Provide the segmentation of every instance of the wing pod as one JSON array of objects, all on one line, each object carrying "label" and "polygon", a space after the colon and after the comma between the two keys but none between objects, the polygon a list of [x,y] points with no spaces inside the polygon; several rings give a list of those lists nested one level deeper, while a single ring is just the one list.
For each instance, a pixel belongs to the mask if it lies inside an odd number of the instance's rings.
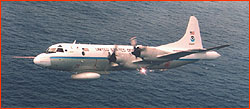
[{"label": "wing pod", "polygon": [[86,73],[81,73],[72,75],[71,78],[74,79],[95,79],[100,78],[100,74],[93,72],[84,72]]}]

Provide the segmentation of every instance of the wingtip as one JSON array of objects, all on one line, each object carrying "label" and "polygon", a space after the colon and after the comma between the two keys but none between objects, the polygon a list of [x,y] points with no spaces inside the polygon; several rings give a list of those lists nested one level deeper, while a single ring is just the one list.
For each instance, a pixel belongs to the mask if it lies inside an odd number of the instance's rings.
[{"label": "wingtip", "polygon": [[222,45],[222,47],[227,47],[231,45],[227,44],[226,45]]}]

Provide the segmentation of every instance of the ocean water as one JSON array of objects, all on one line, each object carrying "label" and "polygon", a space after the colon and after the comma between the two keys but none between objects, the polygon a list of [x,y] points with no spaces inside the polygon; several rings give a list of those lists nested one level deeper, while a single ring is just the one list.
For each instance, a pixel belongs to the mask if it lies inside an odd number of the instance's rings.
[{"label": "ocean water", "polygon": [[[166,1],[159,2],[157,1],[90,1],[28,1],[2,1],[1,8],[1,61],[2,68],[1,75],[1,106],[4,108],[14,108],[18,107],[25,108],[105,108],[121,107],[128,108],[134,107],[141,108],[249,108],[249,2],[245,1],[229,2],[211,1],[198,2]],[[212,47],[225,44],[229,44],[232,46],[218,50],[222,56],[216,60],[210,61],[202,61],[162,72],[153,72],[146,75],[141,75],[136,71],[113,71],[95,80],[74,80],[70,77],[75,72],[66,72],[47,69],[34,65],[32,59],[14,59],[13,56],[35,56],[45,51],[50,45],[63,42],[70,43],[76,40],[80,43],[103,44],[129,44],[129,37],[137,36],[138,44],[156,46],[169,43],[176,41],[182,37],[185,31],[190,16],[193,15],[198,18],[204,47]]]}]

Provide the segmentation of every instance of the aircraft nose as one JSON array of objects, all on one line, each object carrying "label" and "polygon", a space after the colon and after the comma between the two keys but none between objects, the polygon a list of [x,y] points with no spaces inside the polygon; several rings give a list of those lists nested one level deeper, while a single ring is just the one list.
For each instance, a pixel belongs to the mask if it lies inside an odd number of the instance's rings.
[{"label": "aircraft nose", "polygon": [[47,67],[51,66],[51,62],[49,56],[48,56],[45,54],[41,54],[37,56],[36,56],[33,61],[34,63],[38,65],[43,67]]}]

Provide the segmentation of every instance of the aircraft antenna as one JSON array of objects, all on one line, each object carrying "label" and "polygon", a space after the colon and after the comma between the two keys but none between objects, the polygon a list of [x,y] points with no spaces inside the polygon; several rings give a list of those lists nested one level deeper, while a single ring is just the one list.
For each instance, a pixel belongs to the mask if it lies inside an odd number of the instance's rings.
[{"label": "aircraft antenna", "polygon": [[76,40],[74,40],[73,44],[76,44]]}]

